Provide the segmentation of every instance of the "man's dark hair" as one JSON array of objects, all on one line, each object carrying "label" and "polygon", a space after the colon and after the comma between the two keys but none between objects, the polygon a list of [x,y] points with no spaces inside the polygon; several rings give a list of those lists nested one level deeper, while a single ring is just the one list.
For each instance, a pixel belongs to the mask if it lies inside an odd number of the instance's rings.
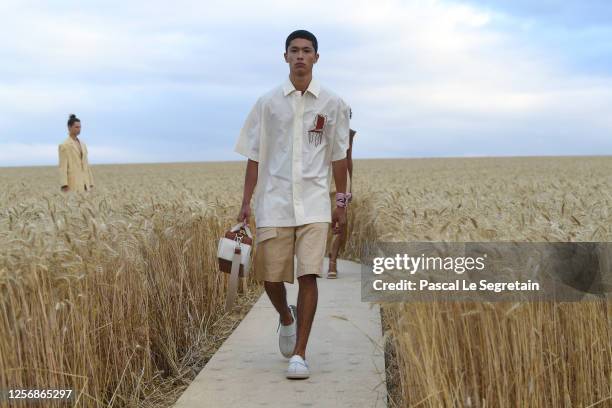
[{"label": "man's dark hair", "polygon": [[310,32],[306,30],[297,30],[288,35],[285,45],[285,49],[287,52],[290,42],[295,39],[300,38],[305,39],[311,41],[316,54],[318,51],[318,43],[316,37]]},{"label": "man's dark hair", "polygon": [[75,122],[80,122],[80,119],[77,118],[75,114],[70,114],[69,118],[67,123],[68,127],[72,127]]}]

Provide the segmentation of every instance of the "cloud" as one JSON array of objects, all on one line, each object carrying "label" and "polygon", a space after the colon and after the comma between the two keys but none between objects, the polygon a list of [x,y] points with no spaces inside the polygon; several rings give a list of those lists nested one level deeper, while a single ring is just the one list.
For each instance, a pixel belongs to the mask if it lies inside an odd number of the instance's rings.
[{"label": "cloud", "polygon": [[560,1],[556,0],[541,0],[537,1],[525,0],[515,0],[511,1],[503,0],[476,0],[471,2],[480,7],[489,10],[498,10],[510,15],[515,16],[522,19],[531,21],[535,24],[542,21],[550,22],[572,28],[595,25],[608,24],[612,21],[612,4],[607,0],[591,0],[587,1],[571,0]]},{"label": "cloud", "polygon": [[53,160],[58,161],[58,147],[53,145],[45,144],[34,144],[12,143],[2,143],[0,146],[0,166],[5,166],[24,165],[29,163],[44,164],[50,164]]},{"label": "cloud", "polygon": [[[309,28],[319,37],[321,57],[314,74],[351,104],[354,112],[353,126],[361,136],[354,149],[354,157],[405,155],[499,155],[510,151],[519,154],[544,154],[554,151],[612,154],[612,119],[604,108],[612,105],[611,56],[609,42],[610,22],[591,15],[595,11],[608,13],[603,2],[590,9],[578,2],[542,3],[465,2],[434,0],[398,1],[394,0],[325,2],[318,0],[302,4],[269,1],[217,3],[201,2],[106,2],[104,6],[87,3],[57,2],[3,2],[0,6],[0,25],[6,34],[0,37],[0,146],[19,145],[56,146],[65,136],[66,115],[74,111],[83,121],[83,137],[91,146],[91,160],[100,162],[114,158],[128,161],[242,159],[231,150],[250,106],[261,93],[284,80],[288,70],[282,59],[284,37],[294,28]],[[32,163],[52,163],[56,152],[24,157]],[[0,163],[15,161],[3,151]],[[94,151],[93,146],[106,146],[113,151]]]},{"label": "cloud", "polygon": [[[363,135],[372,134],[376,135],[364,149],[370,154],[418,154],[464,155],[463,144],[478,144],[485,148],[477,154],[533,154],[612,153],[612,141],[607,137],[612,129],[612,120],[603,110],[605,106],[612,106],[612,78],[608,76],[595,76],[573,71],[562,62],[566,59],[538,47],[537,36],[528,43],[515,33],[521,29],[515,19],[476,7],[438,2],[410,2],[383,8],[375,13],[359,13],[354,16],[354,25],[374,34],[360,39],[359,52],[345,52],[329,65],[338,67],[343,60],[342,66],[359,67],[343,81],[341,69],[335,72],[353,103],[354,117]],[[516,22],[513,30],[500,29],[501,22]],[[560,138],[565,142],[561,147],[557,142]]]}]

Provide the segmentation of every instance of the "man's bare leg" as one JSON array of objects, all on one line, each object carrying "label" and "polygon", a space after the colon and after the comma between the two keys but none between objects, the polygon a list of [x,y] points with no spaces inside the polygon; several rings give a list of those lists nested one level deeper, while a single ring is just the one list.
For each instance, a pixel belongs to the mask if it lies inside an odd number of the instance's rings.
[{"label": "man's bare leg", "polygon": [[315,274],[309,274],[298,277],[299,287],[297,306],[297,317],[298,321],[297,326],[297,337],[295,349],[293,354],[299,354],[304,360],[308,340],[315,314],[318,300],[318,289]]},{"label": "man's bare leg", "polygon": [[264,281],[264,287],[266,292],[271,302],[279,314],[282,325],[288,325],[293,322],[293,318],[290,311],[287,301],[287,297],[284,282],[272,282]]}]

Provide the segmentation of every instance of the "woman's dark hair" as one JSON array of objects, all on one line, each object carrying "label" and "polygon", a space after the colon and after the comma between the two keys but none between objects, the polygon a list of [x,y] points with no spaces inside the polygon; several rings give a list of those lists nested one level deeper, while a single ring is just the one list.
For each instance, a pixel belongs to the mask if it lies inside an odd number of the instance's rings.
[{"label": "woman's dark hair", "polygon": [[80,122],[80,119],[77,118],[75,114],[70,114],[69,118],[67,122],[68,127],[72,127],[75,122]]},{"label": "woman's dark hair", "polygon": [[318,45],[316,37],[310,32],[306,30],[297,30],[288,35],[285,45],[285,50],[287,51],[290,43],[293,39],[300,38],[308,40],[312,43],[315,53],[318,52]]}]

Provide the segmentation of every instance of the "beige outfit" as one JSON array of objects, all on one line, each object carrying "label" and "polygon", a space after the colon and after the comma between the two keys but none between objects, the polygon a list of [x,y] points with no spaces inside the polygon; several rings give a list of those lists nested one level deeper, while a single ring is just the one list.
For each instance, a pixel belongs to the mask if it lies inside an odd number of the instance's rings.
[{"label": "beige outfit", "polygon": [[313,274],[320,278],[325,254],[329,226],[327,222],[307,224],[295,227],[261,227],[256,229],[256,236],[255,275],[256,279],[271,282],[283,282],[294,283],[294,252],[297,259],[297,270],[295,274],[297,278],[304,275]]},{"label": "beige outfit", "polygon": [[89,189],[89,187],[94,185],[93,176],[88,163],[87,146],[80,140],[80,144],[69,136],[63,143],[59,145],[59,158],[60,186],[68,186],[71,191],[81,192]]},{"label": "beige outfit", "polygon": [[312,79],[307,89],[303,94],[295,88],[288,77],[285,82],[259,98],[251,110],[242,128],[235,148],[236,152],[258,163],[258,176],[254,199],[256,233],[255,278],[271,282],[294,282],[294,254],[297,260],[296,277],[312,274],[321,277],[331,214],[328,181],[332,161],[344,159],[349,145],[349,107],[342,99]]}]

